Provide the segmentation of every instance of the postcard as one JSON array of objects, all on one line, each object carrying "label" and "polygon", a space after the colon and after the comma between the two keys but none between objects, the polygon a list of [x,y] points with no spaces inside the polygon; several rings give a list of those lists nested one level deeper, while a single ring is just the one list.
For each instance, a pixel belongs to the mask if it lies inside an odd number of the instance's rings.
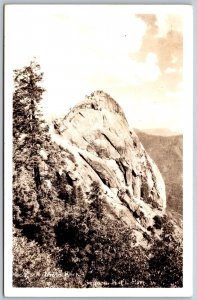
[{"label": "postcard", "polygon": [[192,54],[193,40],[192,7],[187,5],[15,5],[7,4],[5,8],[4,73],[4,121],[5,184],[4,211],[5,222],[4,241],[4,286],[5,296],[12,297],[155,297],[192,297],[193,232],[192,165],[192,137],[193,133],[192,114],[193,61]]}]

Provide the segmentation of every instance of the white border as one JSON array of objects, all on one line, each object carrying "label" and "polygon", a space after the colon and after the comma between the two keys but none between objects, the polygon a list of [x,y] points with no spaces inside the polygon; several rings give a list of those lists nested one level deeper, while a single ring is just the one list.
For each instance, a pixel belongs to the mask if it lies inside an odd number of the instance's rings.
[{"label": "white border", "polygon": [[[183,286],[183,288],[98,288],[87,289],[61,288],[13,288],[12,285],[12,192],[12,87],[12,71],[9,67],[9,58],[5,44],[5,68],[4,117],[5,121],[4,134],[4,157],[5,161],[4,182],[4,259],[4,295],[8,297],[66,297],[159,297],[191,297],[193,290],[193,222],[193,197],[192,193],[193,187],[193,155],[192,151],[193,147],[193,108],[192,104],[193,88],[193,25],[193,13],[191,5],[137,5],[129,4],[132,8],[132,13],[173,13],[182,14],[185,18],[184,43],[184,56],[183,69],[185,90],[184,95],[184,108],[183,119],[184,123],[183,156],[183,196],[184,200],[183,205],[183,212],[184,228],[183,232],[184,244]],[[5,9],[5,21],[6,19],[6,7]]]}]

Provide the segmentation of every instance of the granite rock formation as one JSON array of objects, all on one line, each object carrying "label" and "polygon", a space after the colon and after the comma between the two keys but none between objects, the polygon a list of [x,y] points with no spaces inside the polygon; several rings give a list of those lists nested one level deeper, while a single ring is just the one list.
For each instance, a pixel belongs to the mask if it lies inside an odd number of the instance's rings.
[{"label": "granite rock formation", "polygon": [[[63,180],[67,177],[67,184],[65,184],[65,191],[68,195],[70,189],[76,189],[80,186],[83,196],[84,201],[91,204],[91,201],[88,195],[93,193],[92,188],[92,183],[99,185],[99,194],[102,199],[102,208],[105,212],[105,218],[116,218],[120,219],[136,232],[137,243],[143,244],[144,236],[144,232],[148,235],[160,233],[156,220],[164,215],[166,204],[165,186],[161,175],[156,165],[146,152],[143,147],[134,131],[130,129],[124,114],[120,106],[108,95],[101,91],[96,91],[76,106],[61,120],[56,121],[50,129],[50,132],[52,141],[59,145],[61,149],[70,153],[70,157],[66,161],[66,167],[58,170],[59,181]],[[76,206],[78,202],[76,198]]]}]

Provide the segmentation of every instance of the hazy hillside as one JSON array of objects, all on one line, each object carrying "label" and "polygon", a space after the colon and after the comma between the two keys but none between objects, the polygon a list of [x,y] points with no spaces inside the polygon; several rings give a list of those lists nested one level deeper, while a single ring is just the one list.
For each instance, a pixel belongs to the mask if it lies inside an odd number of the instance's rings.
[{"label": "hazy hillside", "polygon": [[148,128],[150,129],[145,129],[139,130],[147,134],[161,136],[166,136],[164,137],[171,136],[176,136],[180,134],[167,128]]},{"label": "hazy hillside", "polygon": [[155,162],[163,175],[166,186],[167,200],[167,207],[172,209],[181,214],[182,214],[183,204],[182,179],[183,161],[182,155],[183,149],[182,142],[183,144],[183,139],[182,135],[170,136],[165,136],[151,135],[143,132],[137,129],[134,129],[146,150]]}]

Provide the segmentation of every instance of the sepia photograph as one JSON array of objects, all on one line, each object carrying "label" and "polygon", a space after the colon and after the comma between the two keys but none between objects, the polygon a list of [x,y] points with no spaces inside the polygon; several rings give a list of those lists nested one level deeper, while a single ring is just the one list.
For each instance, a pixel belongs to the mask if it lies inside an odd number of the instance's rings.
[{"label": "sepia photograph", "polygon": [[4,270],[5,288],[7,296],[149,296],[190,296],[192,284],[192,183],[189,179],[192,175],[191,153],[192,137],[192,7],[187,5],[5,5],[4,25],[5,93],[4,99],[5,115],[5,262]]}]

